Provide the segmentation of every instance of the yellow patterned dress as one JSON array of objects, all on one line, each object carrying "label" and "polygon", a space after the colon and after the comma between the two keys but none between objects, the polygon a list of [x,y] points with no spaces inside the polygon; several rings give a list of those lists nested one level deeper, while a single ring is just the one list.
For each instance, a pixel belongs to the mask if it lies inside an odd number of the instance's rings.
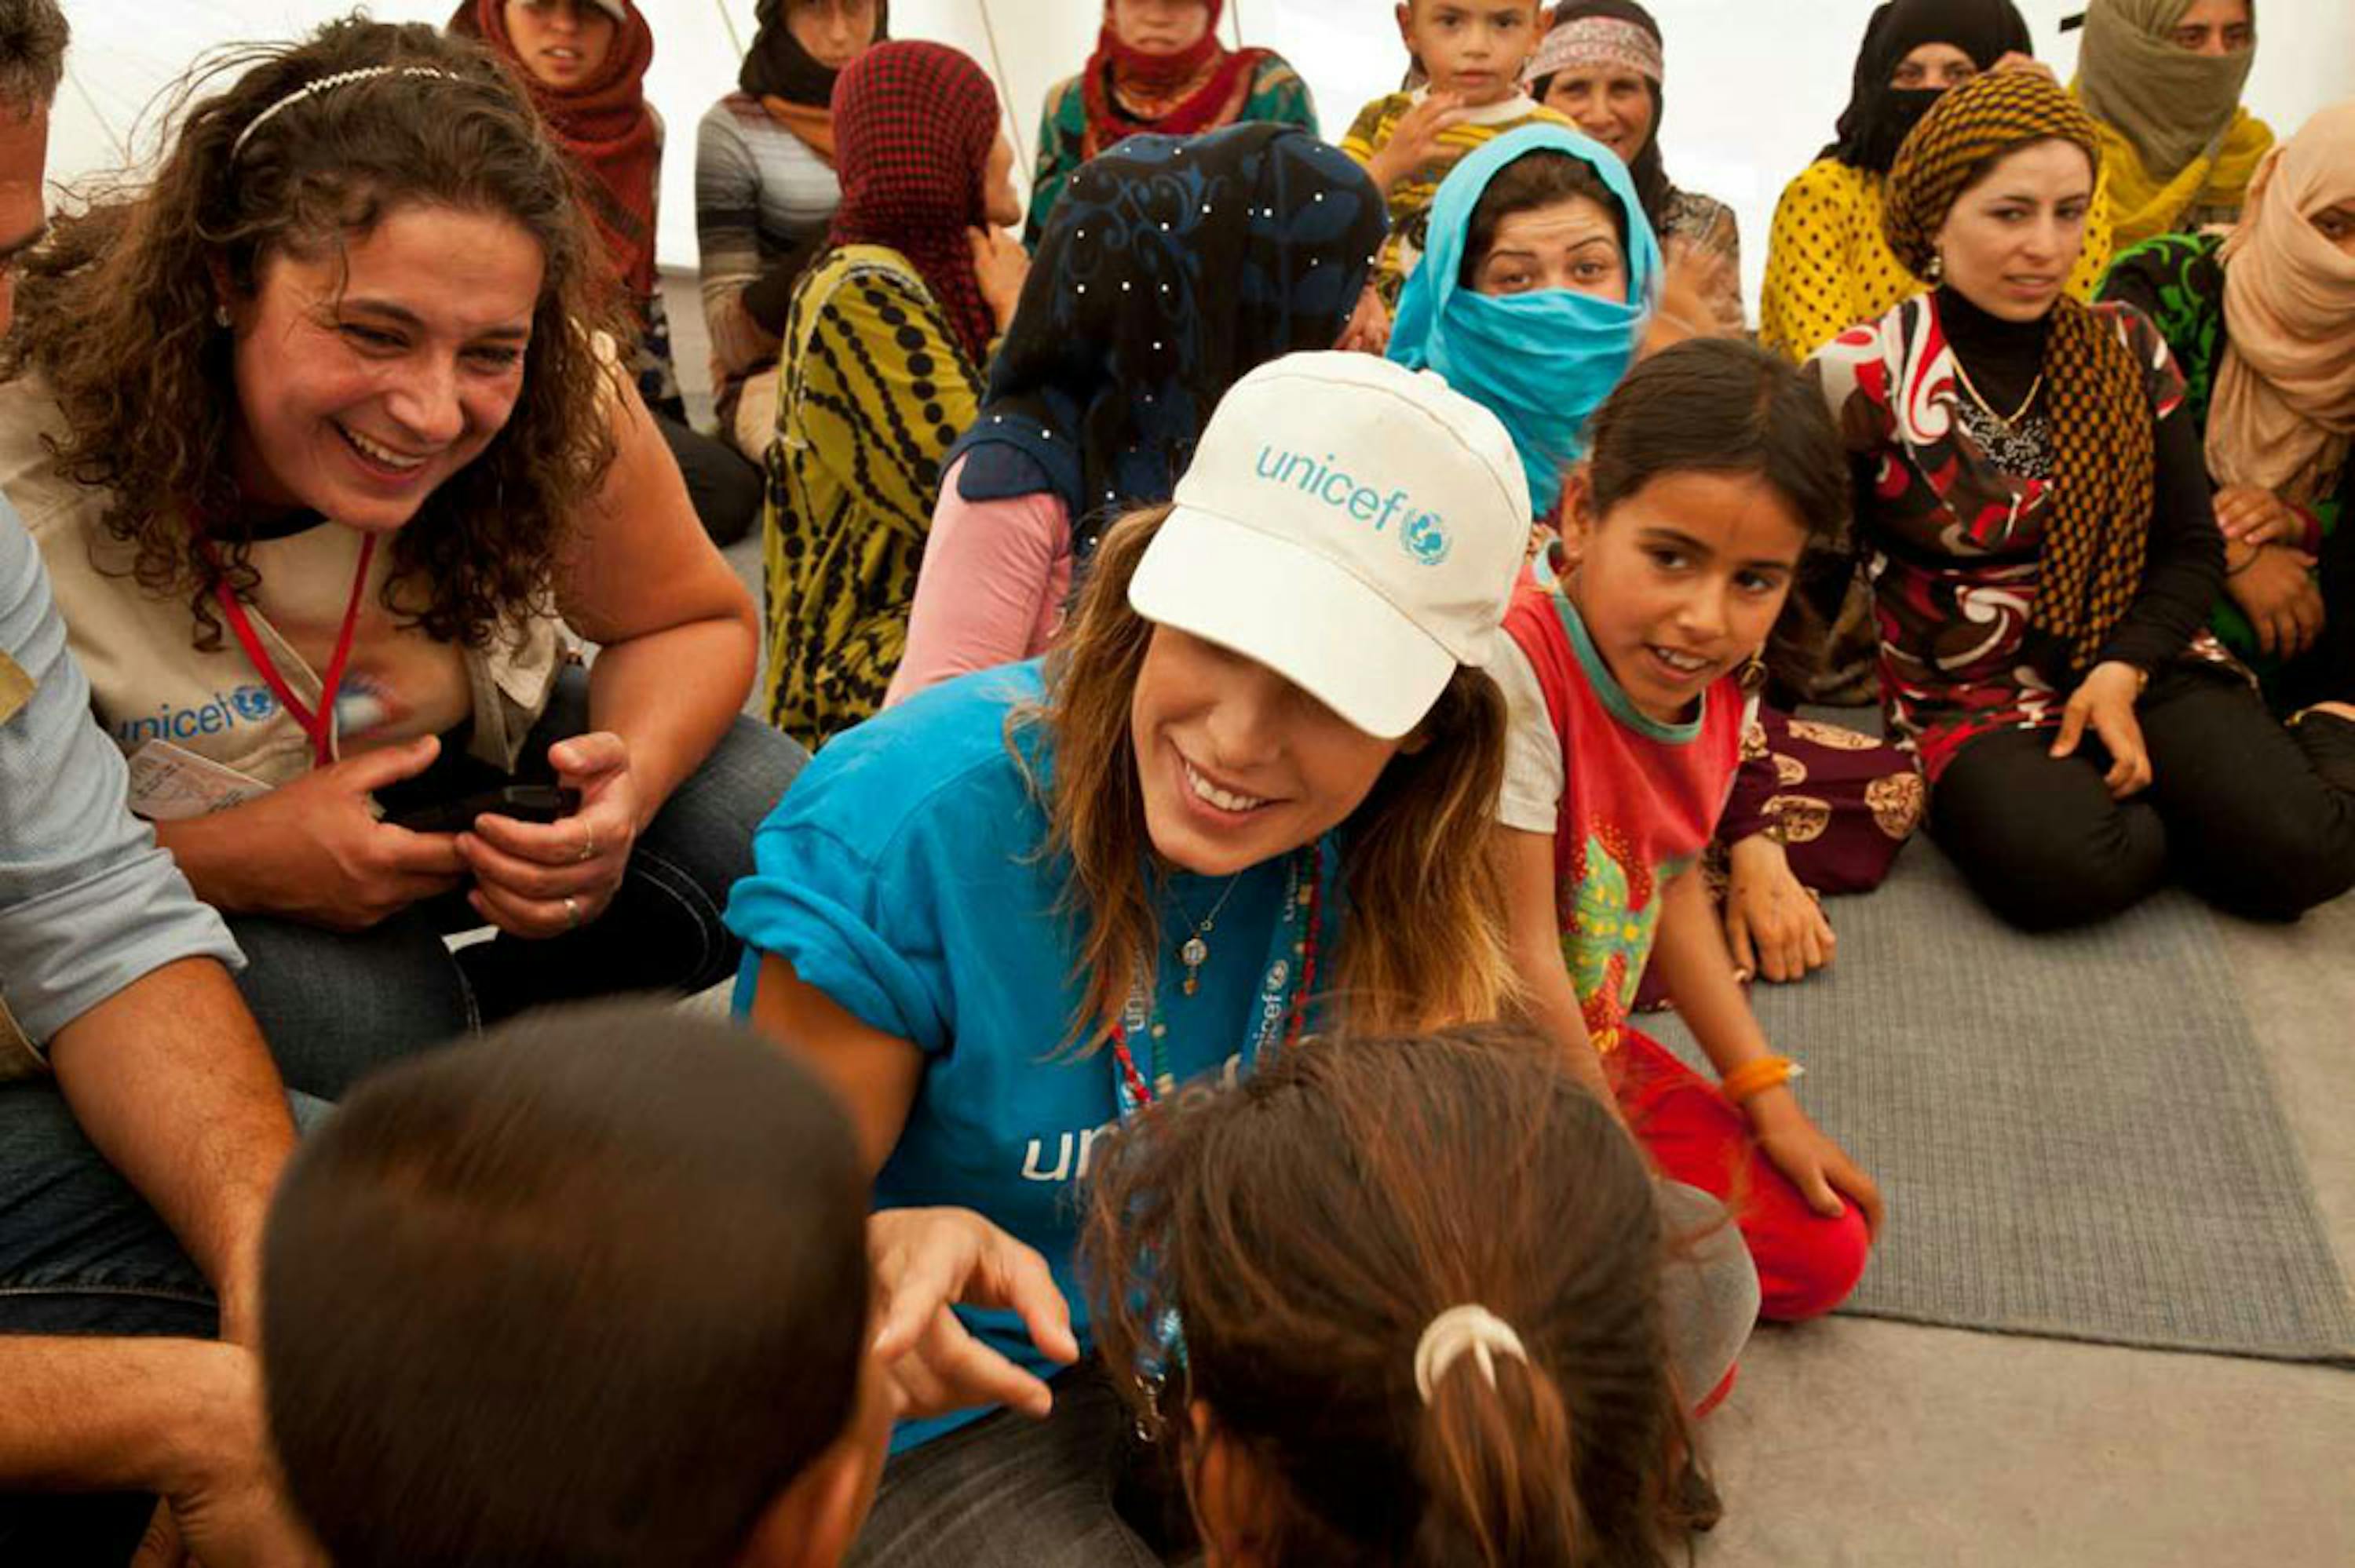
[{"label": "yellow patterned dress", "polygon": [[946,451],[976,414],[982,377],[912,264],[895,249],[855,244],[831,251],[797,286],[787,322],[781,364],[777,439],[768,450],[762,528],[767,630],[762,705],[769,721],[811,748],[876,712],[904,652],[908,618]]}]

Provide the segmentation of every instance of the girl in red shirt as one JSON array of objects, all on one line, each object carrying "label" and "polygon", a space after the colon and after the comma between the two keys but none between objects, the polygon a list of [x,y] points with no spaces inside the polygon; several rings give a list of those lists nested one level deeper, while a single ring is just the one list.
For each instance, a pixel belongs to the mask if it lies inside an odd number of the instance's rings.
[{"label": "girl in red shirt", "polygon": [[[1631,1128],[1668,1174],[1731,1201],[1759,1270],[1765,1317],[1797,1319],[1828,1311],[1853,1288],[1882,1209],[1875,1185],[1801,1110],[1788,1086],[1798,1068],[1773,1051],[1742,993],[1697,861],[1721,818],[1740,762],[1751,699],[1745,684],[1809,545],[1838,535],[1848,514],[1849,471],[1822,403],[1779,361],[1734,340],[1692,340],[1642,363],[1596,414],[1590,459],[1571,475],[1563,497],[1564,540],[1578,565],[1552,587],[1522,586],[1505,620],[1510,641],[1494,669],[1513,714],[1499,819],[1515,963],[1537,1020],[1566,1047],[1574,1066],[1608,1085]],[[1713,1086],[1627,1022],[1648,962],[1722,1079]]]}]

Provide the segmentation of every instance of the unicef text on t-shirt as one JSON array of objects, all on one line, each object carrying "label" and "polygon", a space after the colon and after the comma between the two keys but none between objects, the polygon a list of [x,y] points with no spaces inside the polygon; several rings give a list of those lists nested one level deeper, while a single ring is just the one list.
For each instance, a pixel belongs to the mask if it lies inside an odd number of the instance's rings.
[{"label": "unicef text on t-shirt", "polygon": [[155,715],[124,720],[113,727],[116,740],[126,751],[152,739],[184,741],[198,736],[224,733],[244,725],[267,724],[278,712],[277,698],[264,686],[244,683],[225,694],[216,689],[211,702],[193,706],[159,705]]}]

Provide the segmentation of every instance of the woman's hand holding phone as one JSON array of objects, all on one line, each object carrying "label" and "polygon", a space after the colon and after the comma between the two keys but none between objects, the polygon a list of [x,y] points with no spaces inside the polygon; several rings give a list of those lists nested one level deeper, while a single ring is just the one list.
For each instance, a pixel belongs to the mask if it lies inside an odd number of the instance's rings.
[{"label": "woman's hand holding phone", "polygon": [[478,914],[504,932],[534,940],[561,936],[588,924],[602,914],[618,890],[642,825],[626,743],[617,734],[594,731],[559,742],[548,754],[560,785],[579,791],[581,805],[574,814],[549,823],[527,822],[485,813],[454,840],[458,854],[476,881],[468,899]]}]

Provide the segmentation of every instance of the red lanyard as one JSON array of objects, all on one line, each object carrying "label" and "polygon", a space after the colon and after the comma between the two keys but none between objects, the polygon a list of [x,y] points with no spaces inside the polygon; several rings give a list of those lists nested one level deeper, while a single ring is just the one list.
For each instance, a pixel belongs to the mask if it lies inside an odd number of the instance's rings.
[{"label": "red lanyard", "polygon": [[314,712],[297,698],[261,642],[245,609],[224,577],[217,582],[214,590],[231,630],[249,660],[281,704],[311,740],[317,766],[324,768],[335,762],[335,699],[349,657],[378,538],[372,532],[364,535],[359,560],[341,628],[329,662],[321,678],[319,708]]},{"label": "red lanyard", "polygon": [[[1305,888],[1296,894],[1288,890],[1286,916],[1279,921],[1276,943],[1279,957],[1263,989],[1262,1006],[1268,1005],[1270,989],[1281,989],[1287,967],[1281,958],[1294,907],[1305,905],[1305,935],[1295,955],[1299,969],[1292,991],[1281,1047],[1288,1050],[1301,1036],[1307,1002],[1315,983],[1321,914],[1321,871],[1318,847],[1313,844],[1305,849],[1306,874]],[[1130,1045],[1132,1029],[1125,1019],[1114,1022],[1108,1037],[1117,1078],[1124,1085],[1134,1108],[1140,1110],[1155,1102],[1155,1089],[1139,1069]],[[1156,1083],[1163,1074],[1161,1036],[1152,1025],[1150,1012],[1143,1024],[1152,1038]]]}]

